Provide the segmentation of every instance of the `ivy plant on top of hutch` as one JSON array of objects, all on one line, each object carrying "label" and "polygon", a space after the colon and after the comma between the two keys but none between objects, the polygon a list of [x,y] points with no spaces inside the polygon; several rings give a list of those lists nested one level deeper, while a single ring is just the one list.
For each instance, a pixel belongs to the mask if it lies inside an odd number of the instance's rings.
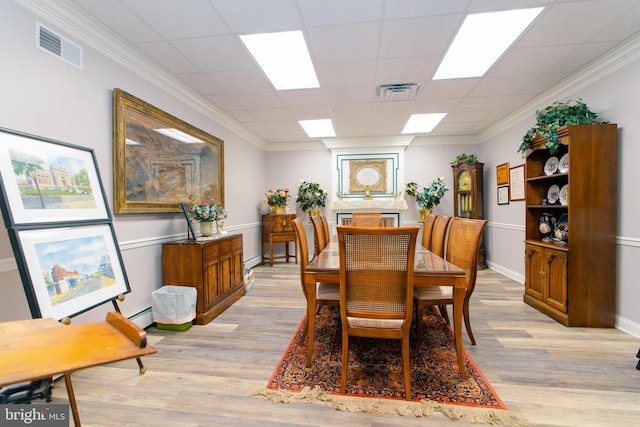
[{"label": "ivy plant on top of hutch", "polygon": [[584,103],[579,102],[575,108],[568,108],[566,104],[556,103],[536,113],[538,124],[525,135],[518,151],[526,155],[525,284],[524,302],[566,326],[597,327],[613,327],[615,318],[616,272],[617,162],[617,125],[600,122]]},{"label": "ivy plant on top of hutch", "polygon": [[[483,204],[483,168],[484,164],[480,162],[475,154],[460,153],[450,164],[453,170],[454,212],[455,216],[472,219],[484,219]],[[483,269],[487,267],[486,262],[485,249],[482,238],[480,245],[478,256],[478,268]]]}]

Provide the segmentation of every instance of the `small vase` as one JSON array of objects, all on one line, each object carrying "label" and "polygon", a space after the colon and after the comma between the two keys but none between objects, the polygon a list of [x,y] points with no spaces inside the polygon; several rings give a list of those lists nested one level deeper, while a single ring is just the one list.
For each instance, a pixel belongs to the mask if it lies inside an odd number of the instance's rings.
[{"label": "small vase", "polygon": [[309,211],[309,215],[310,219],[315,216],[316,216],[320,215],[320,210],[313,209]]},{"label": "small vase", "polygon": [[429,214],[432,212],[432,209],[424,208],[422,209],[420,209],[419,214],[420,214],[420,218],[419,222],[420,222],[424,223]]},{"label": "small vase", "polygon": [[285,211],[285,206],[276,206],[275,209],[275,213],[278,214],[283,214]]},{"label": "small vase", "polygon": [[224,234],[224,220],[220,219],[222,220],[216,220],[216,234]]},{"label": "small vase", "polygon": [[276,213],[276,206],[269,206],[269,212],[272,213]]},{"label": "small vase", "polygon": [[200,222],[200,232],[201,236],[206,237],[212,236],[214,233],[213,226],[213,222]]}]

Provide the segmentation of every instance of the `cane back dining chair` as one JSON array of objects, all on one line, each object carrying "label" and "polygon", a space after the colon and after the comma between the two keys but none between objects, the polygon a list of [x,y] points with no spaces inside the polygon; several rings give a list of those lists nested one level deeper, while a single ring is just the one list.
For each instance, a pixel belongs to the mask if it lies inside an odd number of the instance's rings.
[{"label": "cane back dining chair", "polygon": [[[308,298],[304,284],[306,268],[309,261],[309,255],[307,234],[302,221],[300,218],[295,218],[292,223],[297,235],[300,260],[300,280],[303,293],[306,299]],[[316,303],[319,309],[323,305],[331,305],[335,306],[339,305],[339,283],[332,283],[318,282],[316,285]],[[305,339],[308,333],[308,322],[306,322],[305,328],[299,344],[303,345]]]},{"label": "cane back dining chair", "polygon": [[342,351],[341,394],[346,393],[346,387],[348,368],[349,336],[396,339],[401,340],[401,354],[403,379],[406,399],[411,400],[411,389],[409,359],[409,333],[412,316],[415,248],[419,227],[355,227],[337,226],[338,235],[340,266],[340,312],[342,332]]},{"label": "cane back dining chair", "polygon": [[438,256],[444,259],[445,251],[445,246],[448,227],[452,217],[440,215],[436,215],[436,217],[434,220],[433,228],[431,236],[431,246],[429,250]]},{"label": "cane back dining chair", "polygon": [[314,258],[325,248],[328,242],[328,238],[326,237],[323,224],[321,219],[319,215],[311,216],[311,221],[313,226],[314,234],[314,245],[315,249],[314,254]]},{"label": "cane back dining chair", "polygon": [[382,227],[382,212],[353,212],[352,215],[352,225],[358,227]]},{"label": "cane back dining chair", "polygon": [[431,242],[432,232],[436,215],[429,214],[426,218],[423,224],[422,244],[421,242],[422,247],[426,249],[431,250]]},{"label": "cane back dining chair", "polygon": [[[476,344],[471,327],[469,313],[469,301],[474,290],[477,272],[477,258],[482,234],[488,220],[468,219],[456,217],[451,220],[449,229],[446,254],[446,260],[451,263],[466,271],[466,283],[463,307],[463,314],[465,326],[472,345]],[[427,286],[415,288],[414,297],[416,304],[416,348],[420,347],[423,336],[424,311],[427,306],[437,305],[446,322],[449,323],[446,305],[453,305],[453,286]]]}]

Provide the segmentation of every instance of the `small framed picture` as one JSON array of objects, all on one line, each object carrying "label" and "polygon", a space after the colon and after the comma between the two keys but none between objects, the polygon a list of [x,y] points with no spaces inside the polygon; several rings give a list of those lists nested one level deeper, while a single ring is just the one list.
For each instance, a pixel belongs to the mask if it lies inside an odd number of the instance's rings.
[{"label": "small framed picture", "polygon": [[509,204],[509,186],[507,185],[502,185],[504,186],[499,186],[497,189],[497,204],[500,205],[505,205]]},{"label": "small framed picture", "polygon": [[509,197],[511,201],[518,201],[525,200],[525,164],[524,164],[510,168],[509,181]]},{"label": "small framed picture", "polygon": [[507,185],[509,184],[509,163],[505,163],[498,165],[496,168],[496,176],[497,184],[498,186]]}]

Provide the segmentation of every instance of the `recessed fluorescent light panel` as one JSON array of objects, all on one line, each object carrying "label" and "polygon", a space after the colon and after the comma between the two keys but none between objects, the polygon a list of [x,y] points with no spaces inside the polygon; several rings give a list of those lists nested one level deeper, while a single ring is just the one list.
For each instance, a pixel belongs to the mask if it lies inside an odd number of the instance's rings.
[{"label": "recessed fluorescent light panel", "polygon": [[541,12],[545,8],[524,9],[468,15],[433,78],[434,80],[443,79],[465,78],[482,76],[503,54]]},{"label": "recessed fluorescent light panel", "polygon": [[404,128],[402,132],[404,134],[427,133],[432,131],[437,125],[446,115],[446,113],[433,113],[431,114],[415,114],[411,115]]},{"label": "recessed fluorescent light panel", "polygon": [[299,123],[305,131],[309,137],[335,137],[335,132],[332,123],[330,119],[320,119],[318,120],[300,120]]},{"label": "recessed fluorescent light panel", "polygon": [[157,132],[166,136],[170,138],[175,139],[184,143],[205,143],[201,140],[174,128],[159,128],[157,129],[153,129]]},{"label": "recessed fluorescent light panel", "polygon": [[290,31],[288,32],[268,33],[239,36],[244,44],[276,90],[289,90],[294,89],[317,88],[319,84],[303,35],[301,31]]}]

